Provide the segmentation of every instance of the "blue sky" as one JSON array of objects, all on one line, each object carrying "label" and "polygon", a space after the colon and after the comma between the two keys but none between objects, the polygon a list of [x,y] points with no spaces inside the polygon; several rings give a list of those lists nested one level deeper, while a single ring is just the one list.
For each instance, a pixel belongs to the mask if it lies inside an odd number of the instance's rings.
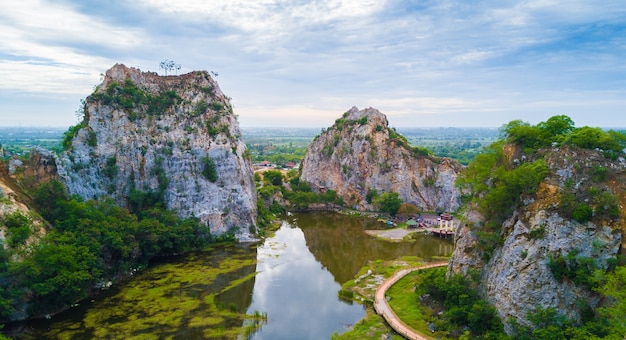
[{"label": "blue sky", "polygon": [[158,64],[165,59],[181,64],[181,73],[197,70],[215,71],[222,91],[231,97],[242,127],[326,127],[352,106],[377,108],[387,115],[392,127],[478,126],[496,127],[518,118],[535,124],[557,114],[569,115],[579,126],[626,127],[626,4],[622,1],[552,1],[548,0],[510,1],[278,0],[199,0],[69,1],[19,0],[5,5],[0,13],[0,126],[68,126],[77,122],[75,113],[80,103],[102,79],[100,75],[116,63],[162,73]]}]

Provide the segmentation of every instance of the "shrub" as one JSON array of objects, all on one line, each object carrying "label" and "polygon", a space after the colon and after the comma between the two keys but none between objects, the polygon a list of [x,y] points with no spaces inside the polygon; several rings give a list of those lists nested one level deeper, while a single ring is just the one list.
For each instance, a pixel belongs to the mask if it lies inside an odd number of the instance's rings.
[{"label": "shrub", "polygon": [[112,156],[107,159],[105,166],[103,170],[103,174],[108,178],[112,180],[117,174],[118,170],[118,168],[116,164],[117,161],[115,156]]},{"label": "shrub", "polygon": [[281,172],[277,170],[268,170],[263,173],[263,176],[265,180],[266,180],[273,185],[278,186],[282,185],[283,183],[283,176]]},{"label": "shrub", "polygon": [[589,221],[593,215],[593,210],[588,204],[584,203],[579,203],[581,204],[578,204],[572,215],[575,220],[581,223],[583,223]]},{"label": "shrub", "polygon": [[370,188],[367,193],[366,196],[366,201],[368,204],[372,204],[372,203],[379,195],[376,189],[372,189]]},{"label": "shrub", "polygon": [[208,180],[213,183],[217,181],[218,177],[216,166],[215,162],[210,158],[208,157],[204,157],[203,159],[202,157],[203,168],[202,175]]},{"label": "shrub", "polygon": [[81,123],[70,127],[63,135],[62,144],[63,150],[70,150],[73,139],[76,135],[80,129],[84,127],[84,123]]},{"label": "shrub", "polygon": [[6,225],[9,238],[8,241],[8,245],[13,248],[15,248],[24,243],[32,234],[32,223],[29,218],[18,211],[12,213],[5,216],[4,220],[4,224]]}]

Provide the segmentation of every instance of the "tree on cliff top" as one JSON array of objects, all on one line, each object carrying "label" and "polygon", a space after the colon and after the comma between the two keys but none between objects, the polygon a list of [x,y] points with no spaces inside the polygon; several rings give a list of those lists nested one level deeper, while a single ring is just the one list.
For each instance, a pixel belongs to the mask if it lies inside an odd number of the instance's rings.
[{"label": "tree on cliff top", "polygon": [[181,65],[180,64],[176,64],[174,61],[165,59],[167,60],[160,61],[159,68],[164,70],[166,77],[169,70],[170,72],[175,70],[177,72],[181,69]]}]

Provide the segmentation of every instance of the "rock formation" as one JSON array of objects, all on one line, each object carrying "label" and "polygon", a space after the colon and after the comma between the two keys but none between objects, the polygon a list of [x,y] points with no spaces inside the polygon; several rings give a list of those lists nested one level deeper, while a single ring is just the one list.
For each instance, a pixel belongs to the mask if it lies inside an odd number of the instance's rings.
[{"label": "rock formation", "polygon": [[[507,322],[512,319],[527,325],[527,313],[536,309],[553,307],[569,318],[580,319],[581,302],[595,308],[600,302],[600,296],[581,283],[571,279],[558,280],[549,267],[550,258],[564,258],[570,255],[580,261],[588,259],[599,269],[606,269],[610,261],[619,253],[621,245],[621,234],[626,228],[624,206],[626,202],[626,162],[623,157],[615,161],[606,158],[601,151],[564,147],[550,149],[542,155],[550,169],[548,176],[541,183],[536,193],[524,198],[522,205],[502,225],[504,241],[487,262],[483,263],[478,231],[484,220],[476,211],[469,209],[465,217],[466,224],[457,231],[454,252],[448,268],[448,273],[466,273],[471,269],[479,270],[481,274],[481,286],[483,294],[496,308],[508,332],[512,330]],[[575,195],[591,205],[596,204],[590,196],[593,191],[612,194],[621,210],[618,217],[613,210],[608,216],[598,216],[604,207],[594,207],[596,215],[591,221],[581,223],[561,215],[559,206],[564,195]],[[512,162],[519,162],[519,152],[513,152],[515,148],[508,145],[503,149]]]},{"label": "rock formation", "polygon": [[360,111],[353,107],[318,137],[313,142],[309,147],[302,164],[301,180],[311,184],[315,190],[335,190],[346,204],[360,210],[373,210],[372,205],[367,202],[366,197],[369,191],[375,190],[379,193],[396,191],[404,202],[411,203],[424,210],[454,211],[459,207],[459,192],[455,187],[454,182],[462,166],[454,160],[429,156],[418,148],[411,148],[405,138],[389,128],[386,116],[372,107]]},{"label": "rock formation", "polygon": [[256,214],[256,196],[251,163],[229,100],[205,70],[177,76],[162,76],[117,64],[107,71],[103,81],[85,101],[83,122],[69,131],[64,144],[66,151],[61,154],[57,162],[59,176],[70,192],[88,199],[111,196],[121,205],[140,204],[142,199],[161,199],[167,208],[176,210],[181,217],[195,216],[209,225],[212,233],[219,234],[234,230],[239,239],[247,239],[254,230]]}]

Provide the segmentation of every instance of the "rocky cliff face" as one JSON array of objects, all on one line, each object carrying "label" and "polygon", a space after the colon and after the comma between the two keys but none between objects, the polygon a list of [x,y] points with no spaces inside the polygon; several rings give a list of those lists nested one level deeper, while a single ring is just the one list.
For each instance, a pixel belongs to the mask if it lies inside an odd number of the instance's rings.
[{"label": "rocky cliff face", "polygon": [[[600,296],[574,279],[558,280],[549,267],[550,258],[575,257],[579,264],[589,260],[596,268],[605,269],[621,248],[621,233],[626,230],[626,213],[623,208],[626,203],[626,162],[623,157],[615,161],[605,158],[602,152],[565,147],[550,150],[543,155],[551,172],[540,185],[536,194],[524,198],[523,206],[516,210],[502,225],[504,242],[493,254],[487,263],[483,263],[477,232],[484,218],[470,208],[466,214],[466,224],[457,231],[454,252],[448,268],[449,273],[466,273],[471,269],[480,270],[483,294],[496,308],[503,321],[514,319],[526,325],[527,313],[539,308],[553,307],[569,318],[580,319],[581,301],[595,308],[600,302]],[[595,216],[591,220],[582,223],[562,215],[563,199],[568,195],[594,207]],[[504,150],[514,162],[517,154],[510,145]],[[608,211],[606,204],[616,204],[619,211],[618,216],[614,210]],[[611,197],[616,200],[598,203],[598,197]],[[505,327],[510,332],[510,324]]]},{"label": "rocky cliff face", "polygon": [[167,208],[176,210],[181,217],[195,216],[209,225],[212,233],[219,234],[234,230],[240,239],[246,239],[254,229],[256,214],[256,195],[251,164],[229,101],[206,71],[194,72],[178,76],[162,76],[117,64],[106,72],[104,80],[85,101],[83,122],[71,130],[72,139],[65,142],[66,151],[60,155],[57,164],[60,178],[67,186],[70,192],[88,199],[111,196],[121,205],[140,204],[142,200],[162,199]]},{"label": "rocky cliff face", "polygon": [[361,210],[371,210],[372,206],[366,202],[366,196],[369,190],[375,190],[379,193],[388,192],[397,192],[403,201],[411,203],[424,210],[433,210],[453,211],[459,207],[459,192],[453,184],[462,166],[455,161],[448,159],[441,159],[425,155],[417,149],[412,149],[404,138],[388,127],[388,122],[386,116],[372,107],[360,111],[353,107],[317,138],[309,147],[302,164],[301,180],[309,183],[318,190],[335,190],[345,203]]}]

